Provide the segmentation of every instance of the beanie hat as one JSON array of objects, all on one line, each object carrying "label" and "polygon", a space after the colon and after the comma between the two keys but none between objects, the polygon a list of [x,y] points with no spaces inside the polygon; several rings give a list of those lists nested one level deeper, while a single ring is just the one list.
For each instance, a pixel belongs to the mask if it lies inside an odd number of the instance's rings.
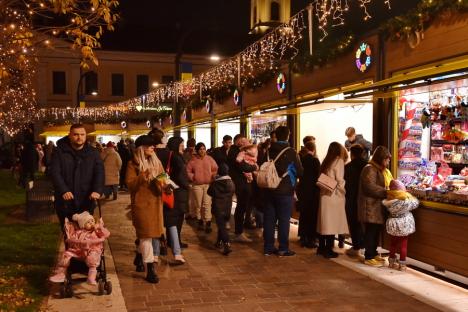
[{"label": "beanie hat", "polygon": [[398,180],[391,180],[390,184],[389,186],[390,190],[397,190],[406,191],[405,185],[400,181]]},{"label": "beanie hat", "polygon": [[84,228],[85,224],[90,220],[94,220],[94,217],[87,211],[85,211],[79,214],[74,214],[72,217],[72,219],[78,223],[80,228]]},{"label": "beanie hat", "polygon": [[142,135],[138,137],[135,142],[135,146],[138,148],[140,146],[151,146],[156,144],[156,143],[153,137],[149,135]]},{"label": "beanie hat", "polygon": [[113,142],[109,141],[106,146],[106,147],[110,148],[114,148],[115,146]]}]

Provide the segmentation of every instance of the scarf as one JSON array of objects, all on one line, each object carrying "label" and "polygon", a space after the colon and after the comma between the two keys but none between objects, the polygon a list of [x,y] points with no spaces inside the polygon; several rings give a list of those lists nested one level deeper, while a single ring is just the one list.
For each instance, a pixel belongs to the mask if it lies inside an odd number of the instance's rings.
[{"label": "scarf", "polygon": [[389,186],[392,179],[393,181],[393,177],[389,169],[384,167],[382,169],[382,166],[376,163],[376,162],[372,160],[368,162],[376,168],[383,174],[384,178],[385,188],[389,190]]}]

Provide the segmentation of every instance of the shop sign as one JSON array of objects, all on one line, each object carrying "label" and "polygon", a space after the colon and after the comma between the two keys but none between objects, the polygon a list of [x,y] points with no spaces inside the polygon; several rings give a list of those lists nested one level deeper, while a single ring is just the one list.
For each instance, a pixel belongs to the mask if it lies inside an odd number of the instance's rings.
[{"label": "shop sign", "polygon": [[369,67],[370,67],[372,60],[372,54],[370,45],[366,43],[361,43],[361,44],[356,51],[356,61],[355,59],[356,66],[362,73],[366,72]]},{"label": "shop sign", "polygon": [[279,73],[277,79],[277,89],[280,94],[283,94],[286,88],[286,78],[285,74],[281,73]]},{"label": "shop sign", "polygon": [[159,112],[172,111],[172,107],[166,106],[165,105],[153,107],[146,107],[141,105],[137,105],[135,108],[140,112],[141,111],[154,111]]}]

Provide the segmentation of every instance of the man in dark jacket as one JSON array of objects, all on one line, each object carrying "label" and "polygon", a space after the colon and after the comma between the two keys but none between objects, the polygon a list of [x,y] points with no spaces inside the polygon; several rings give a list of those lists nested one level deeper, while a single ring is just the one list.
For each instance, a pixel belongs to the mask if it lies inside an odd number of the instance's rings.
[{"label": "man in dark jacket", "polygon": [[125,190],[127,190],[127,187],[125,183],[126,174],[127,166],[128,162],[132,159],[132,154],[129,148],[124,140],[122,139],[117,145],[117,147],[118,153],[122,161],[122,165],[120,171],[120,176],[119,174],[120,179],[119,184],[120,182],[120,189]]},{"label": "man in dark jacket", "polygon": [[243,173],[255,172],[259,167],[256,165],[251,165],[243,161],[238,163],[236,159],[240,151],[240,146],[241,142],[245,137],[239,134],[234,137],[234,144],[230,149],[228,155],[228,159],[229,173],[235,185],[237,202],[234,216],[235,220],[235,237],[234,241],[247,243],[253,241],[243,234],[245,218],[250,218],[250,213],[247,213],[248,209],[251,204],[252,190],[252,183],[248,183],[247,179]]},{"label": "man in dark jacket", "polygon": [[346,203],[345,205],[347,218],[352,240],[353,247],[345,252],[352,257],[358,257],[360,248],[363,248],[363,234],[361,225],[358,219],[358,197],[360,180],[361,170],[367,165],[367,161],[364,158],[364,148],[359,144],[351,145],[350,152],[352,161],[345,166],[345,171],[344,178],[346,182],[345,186],[346,192]]},{"label": "man in dark jacket", "polygon": [[62,228],[66,217],[70,219],[73,214],[88,211],[92,214],[95,206],[93,201],[100,198],[104,187],[104,167],[98,151],[86,142],[86,131],[82,124],[75,124],[70,127],[69,135],[57,141],[57,147],[54,151],[51,158],[50,174],[53,184],[55,192],[55,206]]},{"label": "man in dark jacket", "polygon": [[[272,143],[268,154],[270,160],[274,160],[282,151],[283,153],[275,163],[275,166],[279,177],[283,176],[287,172],[288,174],[283,178],[276,189],[265,189],[265,197],[266,201],[264,211],[264,255],[278,254],[280,256],[292,256],[296,253],[289,249],[289,240],[290,220],[294,197],[294,193],[297,177],[303,176],[303,168],[299,157],[294,149],[290,147],[288,142],[289,136],[289,129],[285,126],[278,126],[275,131],[277,142]],[[274,248],[275,239],[274,236],[276,223],[278,223],[278,233],[279,249]]]},{"label": "man in dark jacket", "polygon": [[223,145],[214,149],[212,155],[211,155],[214,159],[219,167],[222,163],[227,164],[228,162],[228,153],[232,145],[232,137],[229,135],[224,135],[222,143]]},{"label": "man in dark jacket", "polygon": [[368,141],[363,138],[363,135],[359,134],[356,134],[355,128],[351,127],[348,127],[345,132],[345,134],[348,138],[345,142],[345,148],[349,151],[350,151],[350,147],[355,144],[359,144],[364,148],[363,155],[365,159],[365,160],[369,160],[370,154],[372,150],[372,143]]}]

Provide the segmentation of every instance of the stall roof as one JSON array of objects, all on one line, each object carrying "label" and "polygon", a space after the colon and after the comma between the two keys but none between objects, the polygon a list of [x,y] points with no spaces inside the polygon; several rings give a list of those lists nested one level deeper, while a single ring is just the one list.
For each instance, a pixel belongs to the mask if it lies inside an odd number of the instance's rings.
[{"label": "stall roof", "polygon": [[130,130],[126,133],[129,135],[143,135],[148,133],[151,129],[133,129],[135,130]]},{"label": "stall roof", "polygon": [[48,137],[53,136],[57,136],[55,137],[61,136],[65,136],[69,134],[69,131],[61,130],[63,131],[55,130],[49,130],[51,131],[46,131],[38,135],[41,136]]},{"label": "stall roof", "polygon": [[[468,56],[463,56],[455,59],[441,61],[428,65],[406,70],[398,73],[389,78],[375,82],[371,84],[363,84],[347,90],[344,93],[349,96],[361,96],[365,94],[379,96],[373,91],[388,91],[386,92],[396,91],[401,88],[403,84],[406,84],[421,81],[427,84],[433,82],[430,78],[451,74],[468,70]],[[384,98],[385,93],[381,94]]]}]

